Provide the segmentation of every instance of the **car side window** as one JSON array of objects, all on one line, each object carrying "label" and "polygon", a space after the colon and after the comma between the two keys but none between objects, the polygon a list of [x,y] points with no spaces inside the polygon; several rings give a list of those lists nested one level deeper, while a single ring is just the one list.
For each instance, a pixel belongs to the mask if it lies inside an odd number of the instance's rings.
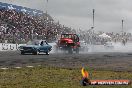
[{"label": "car side window", "polygon": [[42,40],[40,44],[42,47],[44,44],[44,42]]},{"label": "car side window", "polygon": [[45,41],[41,41],[40,45],[43,46],[43,45],[47,45],[49,44]]},{"label": "car side window", "polygon": [[48,45],[48,43],[49,42],[45,41],[45,45]]}]

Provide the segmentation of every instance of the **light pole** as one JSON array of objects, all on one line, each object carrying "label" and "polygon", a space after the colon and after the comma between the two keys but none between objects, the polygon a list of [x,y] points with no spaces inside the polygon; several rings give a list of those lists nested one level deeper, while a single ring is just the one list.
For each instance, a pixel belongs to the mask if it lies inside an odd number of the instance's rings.
[{"label": "light pole", "polygon": [[95,18],[95,15],[94,17],[95,13],[95,9],[93,9],[93,14],[92,12],[93,18],[92,16],[93,23],[91,29],[91,34],[92,32],[91,37],[91,44],[93,44],[93,43],[94,39],[93,41],[94,30],[93,30],[95,27],[95,23],[94,25],[95,21],[94,22]]},{"label": "light pole", "polygon": [[92,30],[94,27],[94,21],[95,17],[94,19],[95,12],[95,9],[93,9],[93,25]]},{"label": "light pole", "polygon": [[122,20],[122,35],[124,32],[124,20]]},{"label": "light pole", "polygon": [[48,0],[46,0],[46,12],[47,14],[48,6]]},{"label": "light pole", "polygon": [[46,30],[45,34],[43,34],[43,35],[47,41],[47,24],[48,20],[47,22],[48,18],[47,20],[48,15],[47,17],[48,14],[47,13],[48,1],[49,0],[44,0],[44,4],[45,2],[46,1],[46,4],[43,5],[45,5],[45,12],[43,9],[43,14],[42,18],[43,16],[43,21],[45,25],[45,29],[43,30]]}]

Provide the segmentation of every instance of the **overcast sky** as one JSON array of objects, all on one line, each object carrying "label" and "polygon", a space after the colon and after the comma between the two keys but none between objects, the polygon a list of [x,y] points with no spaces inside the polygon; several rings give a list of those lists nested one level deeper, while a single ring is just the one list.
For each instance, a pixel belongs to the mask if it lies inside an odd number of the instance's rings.
[{"label": "overcast sky", "polygon": [[4,2],[22,6],[45,11],[46,11],[47,8],[48,13],[52,16],[55,21],[59,21],[61,24],[77,29],[82,29],[89,30],[92,25],[92,9],[95,9],[95,30],[99,31],[112,32],[112,31],[121,32],[122,27],[121,25],[121,21],[123,18],[124,22],[124,31],[132,31],[132,0],[48,0],[48,3],[47,5],[46,2],[47,0],[0,0],[0,2]]}]

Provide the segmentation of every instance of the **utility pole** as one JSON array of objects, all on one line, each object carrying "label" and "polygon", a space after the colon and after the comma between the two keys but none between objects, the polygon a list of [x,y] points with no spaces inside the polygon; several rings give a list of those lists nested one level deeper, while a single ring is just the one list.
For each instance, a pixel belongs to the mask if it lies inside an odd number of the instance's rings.
[{"label": "utility pole", "polygon": [[122,21],[122,31],[121,29],[122,36],[123,38],[124,32],[124,20],[122,19],[121,23]]},{"label": "utility pole", "polygon": [[122,33],[124,33],[124,20],[122,20]]}]

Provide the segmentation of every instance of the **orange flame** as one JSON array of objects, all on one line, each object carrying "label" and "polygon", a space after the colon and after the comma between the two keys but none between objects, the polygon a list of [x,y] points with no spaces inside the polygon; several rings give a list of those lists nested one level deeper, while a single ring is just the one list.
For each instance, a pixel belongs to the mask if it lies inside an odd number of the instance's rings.
[{"label": "orange flame", "polygon": [[88,71],[85,70],[83,66],[81,70],[81,71],[83,78],[89,78],[89,74]]}]

